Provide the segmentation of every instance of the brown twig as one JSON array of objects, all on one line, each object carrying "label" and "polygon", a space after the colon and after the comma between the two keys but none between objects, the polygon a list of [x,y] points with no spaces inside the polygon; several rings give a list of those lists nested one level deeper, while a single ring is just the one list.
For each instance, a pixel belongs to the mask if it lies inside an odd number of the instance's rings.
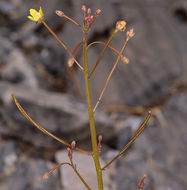
[{"label": "brown twig", "polygon": [[108,85],[112,76],[114,71],[116,68],[121,56],[125,49],[128,42],[130,38],[128,37],[127,37],[123,46],[120,52],[120,55],[118,56],[116,61],[107,79],[103,88],[103,90],[102,90],[97,102],[93,110],[93,112],[95,112],[97,107],[98,107],[99,104]]},{"label": "brown twig", "polygon": [[89,80],[90,78],[96,69],[99,63],[103,56],[105,51],[106,51],[106,49],[112,40],[114,36],[115,36],[118,31],[116,28],[111,35],[109,39],[105,45],[98,58],[94,67],[88,76]]},{"label": "brown twig", "polygon": [[77,21],[76,21],[68,16],[64,14],[65,13],[59,10],[56,10],[56,14],[61,17],[63,17],[70,21],[80,28],[82,29],[81,23],[80,25]]},{"label": "brown twig", "polygon": [[[111,46],[109,44],[108,47],[109,48],[120,56],[121,56],[121,60],[126,64],[129,64],[129,62],[128,58],[122,55],[120,55],[120,52]],[[99,41],[95,41],[91,43],[87,46],[87,49],[91,47],[91,46],[95,44],[99,44],[106,45],[106,43],[104,42]]]},{"label": "brown twig", "polygon": [[111,164],[125,152],[132,144],[142,132],[146,126],[151,116],[151,111],[149,111],[147,116],[144,121],[140,126],[133,137],[131,139],[120,152],[119,154],[112,159],[109,163],[105,165],[102,169],[103,170],[109,166]]},{"label": "brown twig", "polygon": [[143,190],[144,186],[146,185],[146,181],[144,180],[148,177],[147,176],[145,173],[142,177],[142,178],[138,186],[138,190]]}]

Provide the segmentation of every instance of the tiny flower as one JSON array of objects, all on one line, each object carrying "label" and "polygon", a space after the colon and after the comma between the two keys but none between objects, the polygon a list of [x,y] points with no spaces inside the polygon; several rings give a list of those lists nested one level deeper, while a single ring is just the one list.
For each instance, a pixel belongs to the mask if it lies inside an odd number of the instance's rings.
[{"label": "tiny flower", "polygon": [[31,20],[36,22],[40,22],[38,23],[42,22],[44,16],[41,6],[39,11],[37,11],[34,9],[30,9],[30,15],[27,17]]},{"label": "tiny flower", "polygon": [[118,21],[116,24],[116,29],[122,32],[125,30],[126,26],[127,23],[124,21]]}]

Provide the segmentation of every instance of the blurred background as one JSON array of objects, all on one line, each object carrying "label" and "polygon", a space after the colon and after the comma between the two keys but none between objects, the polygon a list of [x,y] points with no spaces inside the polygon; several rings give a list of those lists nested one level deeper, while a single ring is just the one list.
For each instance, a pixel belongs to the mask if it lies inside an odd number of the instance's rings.
[{"label": "blurred background", "polygon": [[[42,180],[43,174],[59,163],[66,161],[68,157],[65,146],[40,132],[21,115],[12,100],[11,94],[15,93],[16,97],[27,112],[35,121],[54,134],[68,142],[76,140],[78,146],[90,151],[90,139],[89,124],[85,99],[83,75],[76,66],[69,70],[67,68],[68,55],[42,24],[37,24],[27,19],[30,7],[38,10],[41,5],[45,16],[45,20],[64,42],[72,52],[76,46],[83,39],[81,30],[64,18],[60,18],[55,14],[55,10],[61,10],[66,14],[82,24],[82,17],[81,6],[84,4],[92,9],[93,14],[98,8],[102,10],[101,14],[96,20],[89,34],[89,43],[98,40],[106,42],[113,31],[118,20],[126,20],[128,30],[134,27],[135,35],[129,42],[124,54],[131,61],[128,65],[120,61],[112,77],[111,81],[95,114],[97,134],[103,134],[101,161],[103,166],[115,156],[130,139],[146,116],[148,109],[152,110],[152,116],[146,129],[133,146],[104,172],[105,190],[136,190],[143,174],[147,174],[147,184],[144,190],[185,190],[187,186],[187,147],[187,132],[186,128],[187,118],[187,0],[181,0],[52,0],[0,0],[0,190],[57,190],[84,189],[84,187],[69,167],[65,166],[54,172],[46,181]],[[91,79],[91,85],[93,104],[95,104],[110,71],[116,59],[116,54],[109,49],[105,53],[100,64]],[[74,151],[74,161],[79,171],[93,188],[97,189],[93,164],[89,157]],[[89,66],[92,69],[103,46],[97,44],[88,50]],[[120,51],[125,39],[125,33],[118,33],[110,44]],[[81,49],[76,54],[76,58],[82,64]]]}]

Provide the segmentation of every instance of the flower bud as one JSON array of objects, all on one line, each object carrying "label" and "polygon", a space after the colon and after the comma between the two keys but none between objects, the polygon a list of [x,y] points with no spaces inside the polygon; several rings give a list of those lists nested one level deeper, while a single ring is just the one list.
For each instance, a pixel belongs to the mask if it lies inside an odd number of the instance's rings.
[{"label": "flower bud", "polygon": [[135,34],[133,29],[129,29],[131,30],[127,31],[126,35],[127,33],[127,37],[132,38]]},{"label": "flower bud", "polygon": [[86,12],[86,6],[84,4],[82,7],[82,11],[85,12]]},{"label": "flower bud", "polygon": [[91,14],[91,10],[92,9],[88,8],[87,13],[89,16]]},{"label": "flower bud", "polygon": [[61,17],[65,15],[64,14],[62,11],[58,10],[56,10],[56,14]]},{"label": "flower bud", "polygon": [[97,8],[96,13],[97,16],[101,14],[101,10],[99,8],[98,10]]},{"label": "flower bud", "polygon": [[128,24],[124,21],[118,21],[116,24],[116,29],[122,32],[126,29],[126,24]]}]

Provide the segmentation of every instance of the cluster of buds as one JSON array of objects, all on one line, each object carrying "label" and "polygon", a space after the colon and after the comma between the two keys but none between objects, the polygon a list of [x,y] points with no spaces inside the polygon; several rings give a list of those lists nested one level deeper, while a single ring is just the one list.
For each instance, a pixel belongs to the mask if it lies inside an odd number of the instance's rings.
[{"label": "cluster of buds", "polygon": [[75,147],[76,143],[75,141],[72,141],[71,146],[71,148],[68,147],[67,150],[69,159],[72,160],[73,151]]},{"label": "cluster of buds", "polygon": [[103,136],[99,135],[98,140],[98,144],[97,149],[98,147],[98,152],[100,155],[101,151],[102,145],[101,146],[102,137]]},{"label": "cluster of buds", "polygon": [[100,15],[101,11],[100,9],[97,9],[94,16],[92,15],[91,14],[91,10],[89,7],[87,10],[85,5],[83,5],[82,8],[83,13],[84,25],[86,28],[90,28],[93,23],[98,15]]}]

